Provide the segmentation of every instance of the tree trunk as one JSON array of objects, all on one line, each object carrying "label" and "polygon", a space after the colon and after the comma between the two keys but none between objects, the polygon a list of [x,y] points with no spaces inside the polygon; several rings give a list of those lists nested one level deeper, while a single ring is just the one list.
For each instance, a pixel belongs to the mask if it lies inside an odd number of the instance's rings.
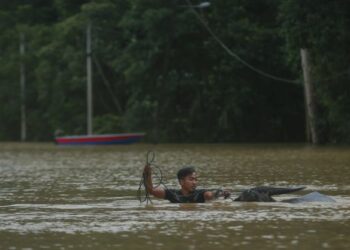
[{"label": "tree trunk", "polygon": [[307,140],[313,144],[319,144],[319,137],[316,125],[316,99],[314,87],[312,79],[311,72],[310,55],[308,49],[302,48],[300,51],[304,82],[305,105],[306,119],[306,130]]}]

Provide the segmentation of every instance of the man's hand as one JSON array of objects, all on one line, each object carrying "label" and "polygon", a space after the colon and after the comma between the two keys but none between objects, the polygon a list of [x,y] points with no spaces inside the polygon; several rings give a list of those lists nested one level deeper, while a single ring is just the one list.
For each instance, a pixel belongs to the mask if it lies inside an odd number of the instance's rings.
[{"label": "man's hand", "polygon": [[231,195],[231,193],[227,190],[223,190],[223,195],[224,199],[226,199],[230,197]]},{"label": "man's hand", "polygon": [[143,175],[144,177],[146,190],[151,194],[158,198],[164,198],[165,196],[165,192],[164,188],[160,187],[153,187],[152,178],[152,169],[150,164],[146,164],[143,171]]},{"label": "man's hand", "polygon": [[224,197],[224,199],[226,199],[232,194],[227,190],[217,189],[219,190],[213,191],[207,191],[204,193],[204,197],[206,201],[208,201],[222,197]]},{"label": "man's hand", "polygon": [[230,197],[231,193],[227,190],[218,189],[215,193],[215,195],[214,193],[215,198],[224,197],[224,199],[228,199],[226,198]]},{"label": "man's hand", "polygon": [[152,169],[151,168],[150,164],[146,164],[144,168],[144,169],[143,173],[145,177],[152,175],[151,174]]}]

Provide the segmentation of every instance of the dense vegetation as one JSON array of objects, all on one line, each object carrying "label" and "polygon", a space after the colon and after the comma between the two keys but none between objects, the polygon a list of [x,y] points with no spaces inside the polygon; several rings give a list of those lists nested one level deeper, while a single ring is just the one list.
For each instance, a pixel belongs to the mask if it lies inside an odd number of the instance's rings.
[{"label": "dense vegetation", "polygon": [[[0,140],[20,140],[20,110],[21,102],[19,76],[21,62],[25,64],[26,80],[25,97],[28,141],[51,141],[55,130],[62,130],[67,134],[86,134],[86,28],[88,21],[92,22],[94,105],[94,133],[146,132],[148,142],[293,142],[306,140],[304,93],[300,56],[300,48],[308,48],[312,56],[313,75],[317,105],[317,125],[323,142],[350,142],[350,86],[349,82],[350,40],[350,2],[325,0],[212,0],[209,8],[188,8],[188,0],[102,0],[98,1],[73,0],[13,0],[0,2]],[[20,34],[24,34],[26,50],[25,56],[20,56],[19,49]],[[292,81],[281,81],[267,77],[265,73],[285,79]],[[237,56],[249,64],[242,63]],[[218,37],[224,44],[218,44]],[[191,0],[194,5],[200,4]]]}]

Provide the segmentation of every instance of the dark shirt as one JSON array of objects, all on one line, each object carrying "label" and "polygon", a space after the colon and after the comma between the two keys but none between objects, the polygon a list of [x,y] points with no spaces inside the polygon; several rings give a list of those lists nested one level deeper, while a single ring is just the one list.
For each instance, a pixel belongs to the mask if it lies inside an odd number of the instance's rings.
[{"label": "dark shirt", "polygon": [[186,196],[182,194],[180,190],[170,189],[166,189],[165,192],[165,199],[166,199],[173,203],[203,203],[205,202],[204,193],[208,190],[202,189],[196,190],[192,193]]}]

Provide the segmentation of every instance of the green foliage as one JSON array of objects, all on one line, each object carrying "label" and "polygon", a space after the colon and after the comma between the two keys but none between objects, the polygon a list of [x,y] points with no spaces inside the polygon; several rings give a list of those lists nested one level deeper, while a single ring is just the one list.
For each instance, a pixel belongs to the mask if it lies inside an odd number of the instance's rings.
[{"label": "green foliage", "polygon": [[95,117],[93,122],[94,126],[95,133],[98,134],[107,134],[116,133],[116,131],[118,131],[122,132],[122,119],[119,117],[115,115],[111,114],[106,114],[106,115]]},{"label": "green foliage", "polygon": [[280,20],[282,23],[281,33],[286,37],[286,47],[289,52],[289,60],[292,66],[297,64],[299,48],[308,48],[312,54],[313,76],[316,83],[316,93],[318,101],[318,124],[323,134],[323,140],[327,142],[350,142],[349,137],[349,116],[350,112],[347,100],[350,98],[349,73],[350,55],[350,36],[347,31],[350,27],[350,4],[345,1],[309,0],[305,1],[301,0],[289,0],[281,2],[280,13]]},{"label": "green foliage", "polygon": [[[61,0],[50,1],[36,0],[27,2],[15,1],[1,3],[0,20],[1,35],[0,42],[1,55],[0,60],[0,140],[18,140],[20,121],[19,64],[21,60],[25,62],[27,83],[26,102],[29,140],[51,140],[55,130],[62,130],[67,134],[84,134],[86,129],[86,96],[85,33],[87,23],[92,22],[93,46],[94,123],[96,133],[147,132],[147,140],[154,142],[242,142],[265,141],[304,141],[304,109],[303,90],[301,85],[278,82],[259,75],[230,56],[207,31],[190,9],[184,6],[187,1],[139,0],[114,1],[110,0],[79,0],[75,1]],[[210,8],[197,10],[202,19],[230,49],[253,66],[265,72],[288,79],[300,79],[299,49],[306,46],[312,49],[319,100],[322,125],[328,141],[349,142],[349,76],[344,74],[339,78],[332,78],[333,72],[343,72],[348,69],[350,54],[349,37],[349,5],[346,1],[306,0],[221,0],[212,2]],[[18,50],[19,32],[25,33],[27,50],[26,57],[20,58]],[[324,81],[329,76],[333,79]]]}]

